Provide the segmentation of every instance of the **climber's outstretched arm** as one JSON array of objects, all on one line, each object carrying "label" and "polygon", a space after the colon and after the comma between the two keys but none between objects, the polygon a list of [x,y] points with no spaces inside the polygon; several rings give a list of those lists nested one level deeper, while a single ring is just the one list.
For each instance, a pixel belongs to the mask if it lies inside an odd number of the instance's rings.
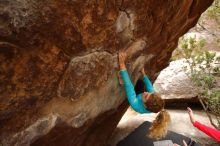
[{"label": "climber's outstretched arm", "polygon": [[120,54],[119,52],[119,61],[120,75],[123,81],[124,86],[126,93],[126,95],[130,104],[133,109],[137,109],[134,107],[136,107],[137,101],[136,95],[133,84],[132,83],[130,79],[125,65],[126,53],[121,52]]},{"label": "climber's outstretched arm", "polygon": [[144,84],[145,82],[146,90],[147,92],[152,93],[154,92],[154,88],[150,80],[146,74],[144,68],[141,70],[143,76]]}]

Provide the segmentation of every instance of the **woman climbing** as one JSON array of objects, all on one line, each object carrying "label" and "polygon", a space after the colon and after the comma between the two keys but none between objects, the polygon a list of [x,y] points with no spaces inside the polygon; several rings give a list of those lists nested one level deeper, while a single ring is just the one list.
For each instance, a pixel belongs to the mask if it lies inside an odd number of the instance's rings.
[{"label": "woman climbing", "polygon": [[125,63],[126,57],[126,53],[122,52],[120,53],[119,54],[119,61],[120,75],[123,81],[124,86],[127,98],[128,98],[129,103],[134,110],[139,113],[149,113],[151,112],[156,113],[160,112],[159,113],[156,118],[153,122],[150,128],[149,133],[149,137],[152,138],[159,139],[165,136],[167,132],[167,127],[170,122],[170,118],[169,113],[165,110],[164,109],[164,101],[161,99],[160,94],[156,93],[151,82],[145,73],[144,69],[142,69],[143,80],[146,87],[146,92],[141,93],[137,95],[136,95],[133,84],[132,83],[129,77],[126,67]]},{"label": "woman climbing", "polygon": [[218,141],[219,143],[220,141],[220,130],[215,129],[202,124],[199,122],[195,120],[194,115],[192,110],[188,107],[189,108],[187,108],[191,123],[194,124],[192,125],[208,135],[209,136]]}]

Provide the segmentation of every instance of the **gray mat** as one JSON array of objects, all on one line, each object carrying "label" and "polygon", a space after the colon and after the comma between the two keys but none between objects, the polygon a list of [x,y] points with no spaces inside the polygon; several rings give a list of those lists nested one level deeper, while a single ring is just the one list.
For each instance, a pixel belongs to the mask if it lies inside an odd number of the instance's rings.
[{"label": "gray mat", "polygon": [[[146,121],[137,128],[125,138],[118,143],[117,146],[153,146],[153,142],[157,140],[155,140],[151,139],[146,136],[151,123]],[[183,142],[181,141],[185,140],[187,142],[188,146],[200,146],[200,145],[196,143],[196,142],[185,136],[171,131],[168,131],[168,133],[166,137],[160,140],[172,140],[174,144],[175,143],[176,143],[182,146],[183,144]]]}]

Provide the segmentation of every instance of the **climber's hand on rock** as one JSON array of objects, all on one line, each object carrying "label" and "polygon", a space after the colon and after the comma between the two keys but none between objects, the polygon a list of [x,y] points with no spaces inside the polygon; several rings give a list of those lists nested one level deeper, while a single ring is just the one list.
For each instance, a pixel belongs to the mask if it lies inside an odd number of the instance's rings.
[{"label": "climber's hand on rock", "polygon": [[144,67],[141,69],[141,72],[143,76],[146,75]]},{"label": "climber's hand on rock", "polygon": [[125,69],[126,69],[125,62],[127,55],[125,52],[119,52],[118,57],[119,62],[119,66],[120,70]]}]

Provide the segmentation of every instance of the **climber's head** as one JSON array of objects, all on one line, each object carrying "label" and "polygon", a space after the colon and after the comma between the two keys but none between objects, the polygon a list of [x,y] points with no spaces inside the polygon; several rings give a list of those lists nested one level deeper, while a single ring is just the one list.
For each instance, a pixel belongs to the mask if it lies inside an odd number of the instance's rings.
[{"label": "climber's head", "polygon": [[164,104],[165,104],[163,99],[161,98],[160,94],[153,92],[155,93],[151,93],[145,92],[142,94],[142,98],[146,108],[152,112],[156,113],[160,111],[164,108]]},{"label": "climber's head", "polygon": [[161,98],[160,94],[154,92],[154,93],[145,92],[145,84],[142,79],[138,79],[136,84],[135,87],[135,91],[137,95],[141,93],[142,93],[142,99],[144,103],[146,108],[152,112],[158,113],[156,112],[158,112],[164,108],[164,102]]}]

